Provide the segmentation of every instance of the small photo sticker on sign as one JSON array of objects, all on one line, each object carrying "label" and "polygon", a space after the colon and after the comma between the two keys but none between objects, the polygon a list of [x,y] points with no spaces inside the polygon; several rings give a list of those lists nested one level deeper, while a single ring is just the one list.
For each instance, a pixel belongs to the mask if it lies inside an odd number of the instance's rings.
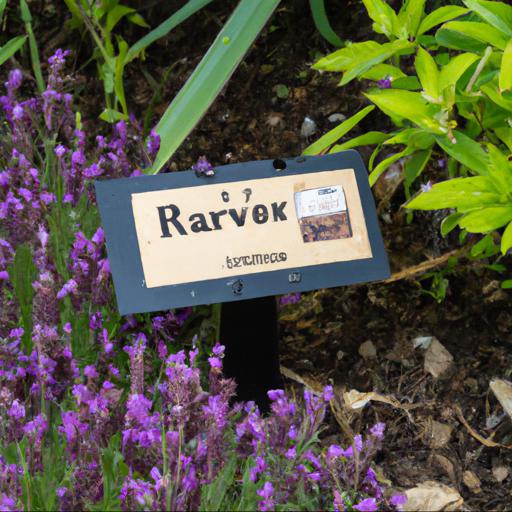
[{"label": "small photo sticker on sign", "polygon": [[294,197],[296,210],[302,236],[304,242],[312,242],[343,239],[352,237],[349,215],[346,203],[345,194],[342,185],[334,185],[332,186],[310,189],[296,192]]}]

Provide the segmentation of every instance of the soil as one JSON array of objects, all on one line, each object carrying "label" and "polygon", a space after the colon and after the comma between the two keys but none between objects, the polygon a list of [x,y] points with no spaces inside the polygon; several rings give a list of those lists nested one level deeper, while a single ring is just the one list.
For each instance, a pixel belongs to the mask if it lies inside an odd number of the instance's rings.
[{"label": "soil", "polygon": [[[304,294],[299,304],[286,306],[281,310],[282,362],[289,386],[298,390],[305,384],[312,387],[333,383],[340,398],[344,391],[375,392],[388,397],[388,403],[372,401],[362,409],[348,411],[340,402],[331,414],[332,432],[342,444],[349,429],[357,432],[379,420],[387,423],[386,443],[379,464],[384,476],[400,489],[407,489],[429,479],[447,484],[461,493],[467,510],[512,510],[512,474],[499,483],[496,477],[499,466],[512,471],[512,451],[500,445],[512,445],[512,419],[504,413],[488,385],[495,378],[512,379],[512,317],[509,310],[510,292],[500,288],[500,275],[486,268],[486,260],[470,261],[465,255],[457,267],[440,266],[442,273],[422,279],[421,274],[391,282],[325,290]],[[187,169],[202,154],[215,164],[299,155],[308,144],[337,124],[327,120],[331,114],[353,115],[365,102],[361,93],[367,84],[353,82],[339,89],[339,76],[333,73],[320,74],[309,67],[317,57],[333,50],[315,30],[306,0],[284,2],[207,114],[172,159],[170,169]],[[234,0],[214,3],[150,49],[146,60],[129,65],[126,77],[127,97],[137,116],[143,116],[154,93],[147,74],[158,83],[169,65],[175,66],[162,90],[155,111],[155,120],[188,77],[236,3]],[[375,189],[382,230],[394,273],[460,248],[456,235],[443,240],[438,232],[443,213],[416,215],[410,224],[400,207],[404,200],[402,187],[389,171]],[[86,64],[91,49],[88,39],[55,29],[66,14],[64,3],[31,2],[36,32],[45,58],[58,46],[71,48],[75,51],[81,110],[90,115],[97,115],[102,91],[94,63]],[[334,27],[342,37],[356,41],[371,36],[371,27],[359,1],[331,1],[326,4]],[[448,369],[437,378],[425,370],[426,349],[414,348],[413,341],[419,337],[435,337],[453,357]],[[150,26],[155,26],[182,2],[138,3]],[[386,119],[373,112],[350,136],[386,125]],[[439,302],[426,292],[436,279],[447,279],[446,297]],[[306,115],[316,123],[316,132],[308,137],[301,136],[301,127]],[[123,36],[133,43],[145,30],[122,25]],[[440,169],[431,168],[427,177],[436,176]],[[395,174],[402,172],[399,166],[392,169]],[[337,422],[346,426],[340,432]]]}]

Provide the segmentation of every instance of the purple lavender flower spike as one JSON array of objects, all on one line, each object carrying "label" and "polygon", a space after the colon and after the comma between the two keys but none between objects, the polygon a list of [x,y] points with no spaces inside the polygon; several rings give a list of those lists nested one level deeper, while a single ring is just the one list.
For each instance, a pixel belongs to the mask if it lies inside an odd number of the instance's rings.
[{"label": "purple lavender flower spike", "polygon": [[375,499],[373,498],[366,498],[357,504],[352,507],[354,509],[360,512],[373,512],[377,511],[377,504]]},{"label": "purple lavender flower spike", "polygon": [[21,86],[23,78],[22,72],[18,69],[15,69],[9,72],[8,80],[5,84],[6,90],[7,88],[8,95],[12,96],[15,90],[16,90]]},{"label": "purple lavender flower spike", "polygon": [[301,293],[296,292],[298,293],[293,293],[281,296],[279,300],[280,305],[283,306],[291,304],[295,304],[299,302],[300,301],[302,296]]},{"label": "purple lavender flower spike", "polygon": [[264,499],[258,502],[258,507],[260,511],[269,511],[274,510],[275,506],[274,502],[272,499],[274,491],[273,486],[271,482],[267,481],[264,485],[262,489],[258,490],[257,494]]},{"label": "purple lavender flower spike", "polygon": [[57,294],[57,299],[61,299],[65,297],[70,294],[72,294],[76,292],[78,286],[76,281],[73,279],[69,279],[71,280],[68,280]]},{"label": "purple lavender flower spike", "polygon": [[214,176],[214,168],[212,164],[207,160],[205,156],[201,156],[197,161],[192,167],[192,171],[193,170],[199,175],[210,176]]},{"label": "purple lavender flower spike", "polygon": [[384,433],[386,426],[385,424],[381,422],[374,425],[370,430],[371,435],[380,440],[384,439]]},{"label": "purple lavender flower spike", "polygon": [[20,403],[18,399],[17,399],[12,402],[11,406],[7,412],[8,416],[16,420],[22,420],[25,416],[25,407]]},{"label": "purple lavender flower spike", "polygon": [[407,496],[404,494],[396,494],[392,496],[390,500],[390,504],[394,506],[399,511],[403,509],[403,504],[404,506],[407,501]]}]

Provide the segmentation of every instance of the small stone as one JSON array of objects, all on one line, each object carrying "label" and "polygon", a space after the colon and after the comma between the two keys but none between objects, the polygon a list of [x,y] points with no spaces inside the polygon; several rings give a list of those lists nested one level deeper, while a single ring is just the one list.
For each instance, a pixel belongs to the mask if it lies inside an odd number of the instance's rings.
[{"label": "small stone", "polygon": [[418,347],[425,350],[428,349],[434,338],[433,336],[419,336],[415,338],[412,341],[414,348],[418,348]]},{"label": "small stone", "polygon": [[305,117],[302,124],[300,133],[301,137],[306,138],[310,137],[312,135],[316,132],[317,126],[315,122],[311,117],[305,116]]},{"label": "small stone", "polygon": [[269,127],[274,128],[279,126],[279,125],[283,124],[283,115],[274,113],[268,116],[266,120],[266,123]]},{"label": "small stone", "polygon": [[369,359],[376,358],[377,352],[375,346],[371,340],[368,340],[363,343],[360,346],[358,351],[362,358],[364,359]]},{"label": "small stone", "polygon": [[509,475],[509,468],[503,465],[497,465],[492,467],[492,473],[496,481],[499,483],[503,482]]},{"label": "small stone", "polygon": [[328,117],[328,121],[332,123],[340,121],[344,121],[346,118],[346,116],[340,113],[333,113]]}]

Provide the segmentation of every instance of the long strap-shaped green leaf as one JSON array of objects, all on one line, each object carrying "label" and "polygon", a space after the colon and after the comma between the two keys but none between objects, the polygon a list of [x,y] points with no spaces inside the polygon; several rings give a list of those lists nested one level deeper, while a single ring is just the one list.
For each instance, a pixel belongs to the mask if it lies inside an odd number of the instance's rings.
[{"label": "long strap-shaped green leaf", "polygon": [[320,33],[328,42],[337,47],[341,47],[345,44],[343,42],[332,28],[331,26],[326,12],[324,0],[310,0],[310,6],[312,13],[314,22],[317,29]]},{"label": "long strap-shaped green leaf", "polygon": [[155,129],[161,138],[160,148],[153,166],[147,172],[153,174],[158,173],[199,121],[227,82],[247,51],[262,29],[281,0],[242,0],[239,4],[214,41],[207,52],[190,77],[166,110]]},{"label": "long strap-shaped green leaf", "polygon": [[4,46],[0,47],[0,66],[6,61],[13,55],[22,47],[26,40],[28,36],[16,36],[8,41]]},{"label": "long strap-shaped green leaf", "polygon": [[154,42],[168,34],[173,29],[205,6],[214,0],[189,0],[186,4],[154,29],[152,30],[138,41],[129,49],[125,60],[127,64],[135,58],[146,48]]}]

